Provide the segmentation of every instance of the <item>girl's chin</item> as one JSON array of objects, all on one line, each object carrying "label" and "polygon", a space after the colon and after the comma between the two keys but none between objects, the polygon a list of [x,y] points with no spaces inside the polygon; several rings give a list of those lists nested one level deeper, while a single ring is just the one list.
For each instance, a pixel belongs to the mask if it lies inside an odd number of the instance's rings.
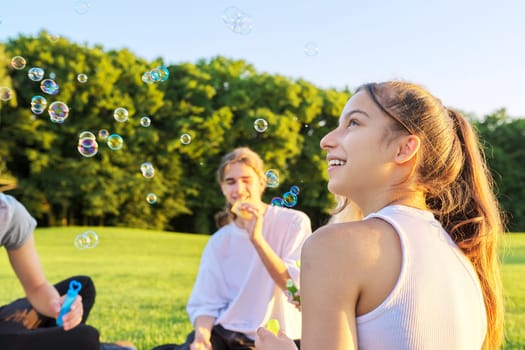
[{"label": "girl's chin", "polygon": [[333,180],[330,180],[328,183],[327,187],[329,191],[330,192],[335,195],[344,196],[348,195],[346,194],[347,190],[348,190],[345,185],[337,182]]}]

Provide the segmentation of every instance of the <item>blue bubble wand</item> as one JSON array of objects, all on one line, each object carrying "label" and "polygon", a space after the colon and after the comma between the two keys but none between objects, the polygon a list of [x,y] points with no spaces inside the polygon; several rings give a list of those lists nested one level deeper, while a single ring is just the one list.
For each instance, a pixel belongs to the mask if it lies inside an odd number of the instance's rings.
[{"label": "blue bubble wand", "polygon": [[81,283],[75,280],[71,280],[69,286],[67,293],[58,316],[56,322],[58,326],[62,326],[63,322],[62,317],[69,312],[73,303],[82,287]]}]

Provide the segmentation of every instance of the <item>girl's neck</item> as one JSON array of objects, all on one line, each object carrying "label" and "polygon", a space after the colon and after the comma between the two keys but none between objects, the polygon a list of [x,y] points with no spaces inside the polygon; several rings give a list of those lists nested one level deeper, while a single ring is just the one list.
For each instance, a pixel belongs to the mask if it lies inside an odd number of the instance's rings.
[{"label": "girl's neck", "polygon": [[422,192],[406,192],[402,193],[398,193],[397,195],[390,196],[387,198],[381,198],[362,205],[362,206],[358,203],[357,203],[363,212],[363,216],[367,216],[371,213],[376,212],[385,207],[393,205],[402,205],[419,209],[427,210],[425,198]]}]

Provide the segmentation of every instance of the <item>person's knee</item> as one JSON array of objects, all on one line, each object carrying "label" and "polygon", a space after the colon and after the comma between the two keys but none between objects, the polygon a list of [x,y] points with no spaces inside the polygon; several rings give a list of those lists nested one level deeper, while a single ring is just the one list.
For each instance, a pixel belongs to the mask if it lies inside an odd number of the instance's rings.
[{"label": "person's knee", "polygon": [[99,350],[100,346],[99,333],[97,329],[91,326],[87,325],[80,325],[66,332],[70,339],[71,343],[74,343],[74,350]]},{"label": "person's knee", "polygon": [[90,276],[84,275],[77,275],[79,276],[74,276],[69,279],[72,280],[76,280],[81,283],[82,286],[82,290],[91,292],[94,294],[95,290],[95,286],[93,281]]}]

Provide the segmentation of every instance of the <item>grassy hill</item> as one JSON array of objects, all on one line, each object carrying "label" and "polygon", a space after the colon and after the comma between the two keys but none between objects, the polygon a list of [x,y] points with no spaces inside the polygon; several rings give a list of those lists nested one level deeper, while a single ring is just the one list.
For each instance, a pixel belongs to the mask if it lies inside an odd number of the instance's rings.
[{"label": "grassy hill", "polygon": [[[102,341],[129,340],[135,343],[140,350],[146,350],[163,343],[183,342],[186,335],[191,329],[185,310],[185,305],[194,282],[202,250],[209,236],[113,227],[89,227],[99,235],[99,245],[94,249],[77,250],[73,244],[74,237],[88,229],[84,227],[65,227],[61,228],[38,228],[35,235],[38,250],[48,278],[52,283],[73,275],[86,274],[94,279],[97,290],[97,299],[88,323],[99,329]],[[525,251],[525,234],[511,234],[507,236],[503,255],[504,266],[503,273],[507,306],[506,325],[508,341],[504,349],[525,349]],[[11,269],[4,248],[0,252],[0,284],[2,288],[0,295],[0,306],[21,296],[23,292]]]}]

